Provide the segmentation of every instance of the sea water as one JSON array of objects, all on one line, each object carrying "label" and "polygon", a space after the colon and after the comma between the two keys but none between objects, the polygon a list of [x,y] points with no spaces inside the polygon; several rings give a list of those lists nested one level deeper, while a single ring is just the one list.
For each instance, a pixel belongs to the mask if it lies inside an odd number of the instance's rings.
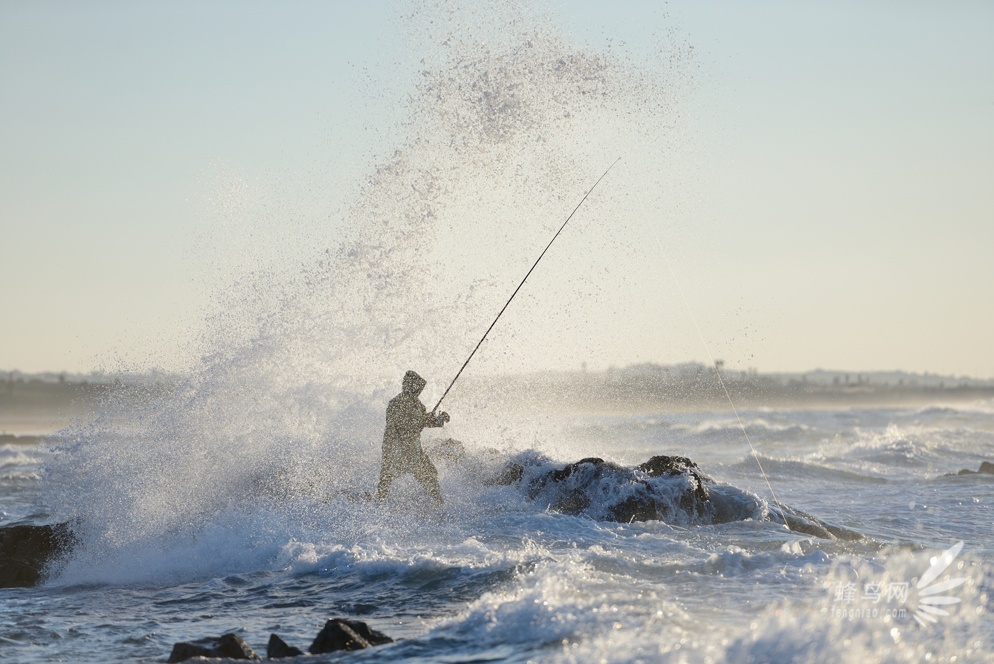
[{"label": "sea water", "polygon": [[[761,517],[721,525],[605,522],[551,511],[517,487],[488,486],[478,476],[504,455],[467,443],[467,457],[438,463],[446,507],[437,513],[423,507],[413,482],[401,487],[385,507],[335,494],[338,450],[331,440],[317,443],[312,462],[320,471],[282,467],[282,491],[262,491],[234,467],[221,465],[209,485],[184,475],[175,462],[216,466],[218,459],[175,459],[172,472],[129,481],[157,505],[135,505],[114,476],[123,470],[97,472],[75,451],[74,462],[85,477],[72,486],[80,514],[100,523],[83,530],[83,548],[38,588],[0,590],[0,650],[9,661],[165,659],[174,642],[235,631],[260,652],[273,631],[304,649],[328,617],[356,617],[399,640],[357,660],[406,661],[990,661],[994,623],[990,617],[994,551],[994,476],[945,476],[994,457],[994,403],[921,408],[763,409],[741,413],[780,502],[866,535],[865,541],[827,541],[792,532]],[[752,491],[759,504],[770,504],[768,490],[732,413],[568,416],[520,427],[522,440],[540,436],[573,455],[548,457],[551,465],[594,454],[623,464],[639,463],[655,453],[690,453],[716,481]],[[48,522],[65,507],[51,504],[39,475],[66,453],[45,445],[7,446],[0,450],[0,503],[8,521]],[[923,597],[916,585],[936,558],[960,540],[963,548],[938,580],[966,579],[943,594],[956,599],[934,622],[914,620]],[[369,489],[375,481],[374,463],[357,479]]]},{"label": "sea water", "polygon": [[[605,337],[625,342],[668,332],[639,318],[647,304],[677,315],[678,292],[652,278],[692,230],[681,228],[673,213],[693,203],[685,185],[687,91],[694,69],[684,44],[665,42],[649,62],[579,46],[512,3],[488,3],[484,21],[469,8],[435,3],[411,13],[423,68],[408,95],[396,145],[374,157],[375,165],[357,185],[343,218],[312,253],[232,277],[192,337],[197,361],[167,388],[112,391],[94,419],[73,424],[41,444],[0,447],[0,506],[5,524],[71,521],[80,544],[37,588],[0,590],[0,657],[12,661],[162,661],[176,642],[235,631],[261,652],[271,632],[304,649],[329,617],[361,618],[399,641],[347,659],[482,661],[957,661],[990,659],[994,481],[988,475],[942,477],[994,457],[994,405],[982,403],[910,408],[745,409],[739,413],[710,411],[625,413],[625,404],[571,413],[503,409],[503,395],[465,379],[444,403],[454,418],[442,433],[462,441],[466,455],[437,458],[445,507],[432,512],[411,480],[400,481],[385,506],[361,500],[377,481],[384,409],[405,370],[414,368],[431,380],[424,401],[434,401],[551,235],[600,173],[620,155],[624,160],[588,201],[564,238],[485,344],[470,371],[519,373],[598,358]],[[517,487],[482,482],[510,459],[530,458],[550,469],[589,456],[631,466],[658,454],[688,455],[721,486],[752,501],[750,517],[718,525],[687,520],[617,523],[600,520],[596,508],[568,516]],[[857,542],[824,540],[794,533],[769,517],[777,501],[866,536]],[[928,597],[951,597],[943,615],[922,610]],[[278,230],[292,211],[272,205],[268,222]],[[916,585],[934,570],[933,584]]]}]

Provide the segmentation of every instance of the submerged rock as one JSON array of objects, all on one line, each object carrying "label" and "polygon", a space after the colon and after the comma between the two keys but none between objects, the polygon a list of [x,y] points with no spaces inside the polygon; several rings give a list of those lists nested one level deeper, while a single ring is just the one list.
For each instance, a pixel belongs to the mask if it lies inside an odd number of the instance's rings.
[{"label": "submerged rock", "polygon": [[339,651],[350,651],[393,642],[393,639],[378,631],[370,628],[365,622],[345,619],[329,619],[309,648],[309,654],[321,654]]},{"label": "submerged rock", "polygon": [[983,461],[976,472],[968,469],[963,469],[956,473],[950,473],[943,476],[947,477],[952,477],[966,475],[975,475],[979,474],[990,475],[994,475],[994,463]]},{"label": "submerged rock", "polygon": [[72,551],[77,543],[69,522],[51,525],[12,525],[0,527],[0,588],[29,587],[36,585],[42,580],[45,569],[49,563]]},{"label": "submerged rock", "polygon": [[781,504],[779,508],[780,515],[784,522],[791,531],[805,534],[824,539],[851,541],[863,540],[864,536],[858,532],[834,525],[795,509]]},{"label": "submerged rock", "polygon": [[511,462],[505,465],[501,473],[497,476],[485,481],[484,484],[491,485],[498,485],[509,486],[517,483],[522,480],[525,468],[521,463]]},{"label": "submerged rock", "polygon": [[191,659],[195,657],[218,658],[223,658],[241,660],[258,660],[262,659],[239,636],[229,633],[217,638],[207,638],[189,642],[181,642],[174,645],[167,664],[173,664]]}]

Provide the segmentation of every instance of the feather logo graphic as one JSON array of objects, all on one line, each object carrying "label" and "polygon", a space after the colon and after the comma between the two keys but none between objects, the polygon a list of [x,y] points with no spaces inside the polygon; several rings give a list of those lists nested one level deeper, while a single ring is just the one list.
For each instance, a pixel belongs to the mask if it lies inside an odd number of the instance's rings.
[{"label": "feather logo graphic", "polygon": [[964,541],[960,541],[938,556],[931,559],[929,568],[922,576],[916,586],[918,590],[919,601],[913,617],[922,627],[928,627],[927,622],[934,623],[938,622],[936,616],[948,616],[949,612],[940,607],[959,603],[962,599],[943,594],[963,584],[967,578],[957,578],[936,582],[952,563],[961,551],[964,545]]}]

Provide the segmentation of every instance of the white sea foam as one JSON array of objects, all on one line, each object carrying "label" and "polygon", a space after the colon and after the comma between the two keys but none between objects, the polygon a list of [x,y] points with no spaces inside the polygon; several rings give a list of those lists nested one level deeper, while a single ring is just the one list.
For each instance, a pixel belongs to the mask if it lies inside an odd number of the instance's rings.
[{"label": "white sea foam", "polygon": [[7,469],[13,469],[24,466],[32,466],[41,463],[47,456],[44,451],[36,447],[32,448],[26,448],[21,445],[0,445],[0,471]]},{"label": "white sea foam", "polygon": [[[515,10],[494,6],[501,18],[478,24],[473,9],[445,4],[413,8],[412,25],[431,34],[421,78],[408,103],[399,144],[381,159],[357,192],[340,227],[346,229],[296,271],[260,267],[223,290],[198,339],[200,362],[169,394],[153,398],[138,391],[109,398],[96,422],[68,430],[48,471],[49,501],[56,518],[76,520],[91,564],[128,557],[143,549],[170,551],[171,543],[234,536],[219,520],[243,524],[239,532],[272,530],[257,494],[325,495],[369,489],[375,481],[384,406],[408,367],[435,378],[424,400],[438,396],[441,380],[452,372],[507,290],[505,279],[534,257],[532,250],[623,145],[639,145],[643,157],[668,142],[654,127],[670,113],[677,100],[663,80],[633,65],[623,55],[576,48],[545,22],[520,23]],[[604,293],[588,281],[566,281],[545,315],[567,320],[576,304],[600,301]],[[465,395],[459,417],[497,423],[502,415],[487,410],[486,395]],[[246,557],[252,562],[270,555],[279,536],[298,537],[298,530],[288,525]],[[572,248],[574,261],[587,259],[605,249],[600,241]],[[204,573],[212,573],[227,557],[203,554]],[[486,251],[454,251],[453,241],[465,249],[467,233]],[[577,143],[577,129],[595,124],[603,129]],[[479,437],[482,445],[500,437],[499,424]],[[544,319],[531,314],[526,300],[518,313],[527,320]],[[182,543],[170,568],[180,574]],[[283,517],[291,524],[307,521],[292,511]],[[193,573],[198,556],[191,551],[185,569]],[[523,249],[495,256],[491,246]],[[501,27],[484,39],[480,25]],[[439,40],[439,24],[451,31]],[[514,322],[503,332],[514,336]]]}]

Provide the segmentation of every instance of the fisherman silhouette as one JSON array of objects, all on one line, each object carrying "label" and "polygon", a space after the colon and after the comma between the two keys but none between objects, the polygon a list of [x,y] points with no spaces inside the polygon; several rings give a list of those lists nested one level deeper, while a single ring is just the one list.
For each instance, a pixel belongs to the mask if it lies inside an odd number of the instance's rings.
[{"label": "fisherman silhouette", "polygon": [[420,436],[423,429],[441,427],[451,419],[446,412],[428,413],[419,396],[426,384],[425,380],[414,371],[407,371],[403,378],[402,392],[389,402],[386,413],[386,426],[383,440],[381,473],[376,493],[377,501],[386,500],[392,481],[407,473],[411,473],[422,486],[436,507],[443,503],[436,468],[421,447]]}]

